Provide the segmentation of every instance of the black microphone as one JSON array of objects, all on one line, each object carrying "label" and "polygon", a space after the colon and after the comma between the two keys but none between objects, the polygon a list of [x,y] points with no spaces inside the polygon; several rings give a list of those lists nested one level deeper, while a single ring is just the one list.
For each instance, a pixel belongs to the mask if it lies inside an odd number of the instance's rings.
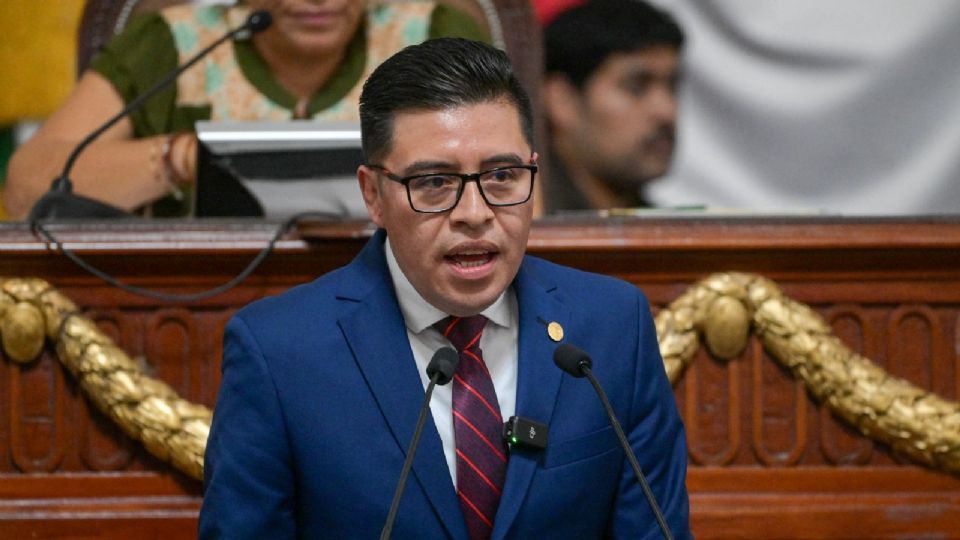
[{"label": "black microphone", "polygon": [[605,393],[592,372],[592,361],[587,353],[575,346],[568,344],[562,344],[555,350],[554,361],[557,366],[568,374],[578,378],[586,377],[594,388],[617,435],[621,445],[631,465],[646,499],[652,511],[665,539],[674,540],[666,523],[659,506],[647,482],[634,453],[627,440]]},{"label": "black microphone", "polygon": [[459,355],[452,347],[443,347],[435,352],[426,369],[426,373],[430,379],[420,410],[418,419],[413,436],[408,448],[397,486],[380,539],[389,540],[396,517],[400,501],[415,453],[417,449],[425,422],[429,404],[435,385],[444,385],[451,381],[459,362]]},{"label": "black microphone", "polygon": [[169,73],[152,87],[131,101],[118,113],[82,140],[69,155],[62,172],[52,183],[50,188],[32,207],[28,217],[29,221],[58,218],[110,218],[131,217],[131,214],[115,206],[87,197],[74,194],[69,174],[80,153],[91,143],[120,120],[141,107],[145,101],[168,86],[183,72],[208,54],[223,42],[244,32],[255,33],[263,30],[270,26],[272,18],[269,12],[260,10],[252,13],[242,25],[230,31],[200,51],[189,60]]}]

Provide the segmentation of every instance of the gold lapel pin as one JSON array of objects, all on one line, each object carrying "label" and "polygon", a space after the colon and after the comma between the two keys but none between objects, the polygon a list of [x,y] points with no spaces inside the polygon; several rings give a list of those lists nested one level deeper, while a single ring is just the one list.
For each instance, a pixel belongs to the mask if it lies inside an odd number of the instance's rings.
[{"label": "gold lapel pin", "polygon": [[553,321],[547,324],[547,331],[549,338],[555,342],[560,342],[564,336],[564,332],[562,326],[557,322]]}]

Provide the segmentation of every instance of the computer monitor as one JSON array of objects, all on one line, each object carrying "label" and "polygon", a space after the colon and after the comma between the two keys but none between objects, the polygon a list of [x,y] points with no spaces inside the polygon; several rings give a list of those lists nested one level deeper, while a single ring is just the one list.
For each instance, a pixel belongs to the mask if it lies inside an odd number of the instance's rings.
[{"label": "computer monitor", "polygon": [[323,122],[312,120],[292,120],[280,122],[228,122],[202,121],[197,123],[198,159],[193,215],[197,217],[258,216],[273,218],[284,218],[302,211],[323,211],[346,217],[368,217],[356,177],[356,170],[363,161],[359,122]]}]

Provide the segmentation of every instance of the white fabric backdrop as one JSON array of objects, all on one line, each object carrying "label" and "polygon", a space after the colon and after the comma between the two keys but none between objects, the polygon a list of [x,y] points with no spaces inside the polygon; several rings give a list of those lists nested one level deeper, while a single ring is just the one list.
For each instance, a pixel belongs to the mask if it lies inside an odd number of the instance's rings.
[{"label": "white fabric backdrop", "polygon": [[676,15],[687,35],[676,161],[670,175],[651,184],[648,196],[658,206],[691,205],[765,211],[819,211],[850,214],[895,214],[960,213],[960,0],[653,0]]}]

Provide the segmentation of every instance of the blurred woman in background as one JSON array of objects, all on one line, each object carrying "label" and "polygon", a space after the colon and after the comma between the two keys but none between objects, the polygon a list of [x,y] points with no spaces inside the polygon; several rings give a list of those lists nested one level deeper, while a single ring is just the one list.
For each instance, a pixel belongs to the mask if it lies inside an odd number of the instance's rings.
[{"label": "blurred woman in background", "polygon": [[358,94],[367,75],[387,57],[407,45],[435,37],[457,36],[490,41],[477,20],[454,8],[430,1],[385,3],[351,0],[250,0],[234,6],[179,4],[136,18],[97,55],[66,101],[12,157],[3,198],[11,217],[23,218],[60,172],[70,152],[84,138],[167,73],[231,29],[241,25],[251,11],[264,9],[272,13],[273,25],[248,39],[224,43],[180,76],[171,88],[149,99],[141,109],[114,125],[83,152],[71,173],[75,192],[132,211],[148,208],[157,216],[180,216],[189,213],[191,189],[195,179],[197,141],[192,129],[197,120],[223,121],[305,119],[330,120],[358,120]]}]

